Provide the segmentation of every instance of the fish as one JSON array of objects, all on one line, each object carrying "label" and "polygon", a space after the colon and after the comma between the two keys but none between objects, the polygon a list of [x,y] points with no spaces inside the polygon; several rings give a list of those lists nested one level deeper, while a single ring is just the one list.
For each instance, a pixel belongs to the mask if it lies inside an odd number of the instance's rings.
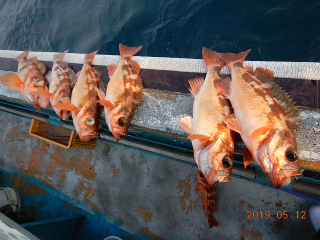
[{"label": "fish", "polygon": [[43,63],[38,60],[36,56],[31,58],[27,59],[27,57],[31,49],[22,53],[14,59],[18,62],[18,69],[17,73],[9,73],[2,76],[0,78],[1,83],[5,86],[12,90],[21,92],[27,102],[31,103],[39,113],[41,107],[44,108],[48,107],[49,103],[50,94],[47,85],[47,81],[44,75],[47,71],[47,67]]},{"label": "fish", "polygon": [[52,69],[46,76],[49,82],[49,92],[52,94],[50,98],[50,102],[54,110],[61,120],[67,121],[70,115],[71,117],[71,112],[66,110],[57,109],[55,106],[59,103],[71,103],[71,84],[76,81],[76,77],[75,73],[72,69],[68,67],[68,63],[63,60],[64,56],[67,54],[68,50],[67,51],[53,55],[53,59],[54,63]]},{"label": "fish", "polygon": [[203,173],[199,170],[197,172],[197,177],[198,183],[196,184],[194,192],[199,191],[203,204],[203,208],[206,212],[208,219],[209,228],[212,228],[213,226],[218,227],[218,223],[214,217],[212,215],[216,208],[216,189],[214,184],[209,184],[206,179]]},{"label": "fish", "polygon": [[229,99],[235,112],[225,117],[224,121],[229,128],[239,133],[247,148],[244,153],[243,159],[245,167],[249,164],[255,161],[259,164],[264,173],[266,173],[276,188],[291,184],[291,177],[301,176],[297,144],[293,129],[299,125],[298,121],[302,119],[300,112],[286,93],[277,85],[273,82],[274,72],[264,68],[257,67],[254,73],[252,67],[247,68],[243,67],[243,63],[250,50],[248,50],[237,54],[231,53],[218,53],[219,58],[224,61],[231,71],[231,78],[217,84],[218,89],[225,97]]},{"label": "fish", "polygon": [[96,131],[99,125],[98,116],[98,112],[97,93],[95,89],[99,86],[99,79],[101,78],[101,74],[96,68],[92,67],[92,63],[97,52],[96,51],[89,54],[85,54],[85,58],[83,66],[81,71],[76,75],[78,75],[77,80],[72,92],[71,98],[71,102],[65,101],[66,98],[59,98],[62,102],[53,106],[58,109],[67,111],[71,111],[74,125],[77,132],[82,142],[87,142],[97,137],[97,133]]},{"label": "fish", "polygon": [[96,88],[100,100],[98,102],[104,106],[105,115],[105,119],[109,129],[112,133],[117,142],[119,141],[121,135],[126,135],[135,110],[136,106],[142,102],[144,98],[144,90],[141,77],[139,75],[141,67],[138,63],[131,59],[142,47],[130,47],[120,44],[119,43],[119,48],[121,59],[119,65],[113,64],[107,66],[110,79],[108,84],[106,94],[100,89]]},{"label": "fish", "polygon": [[189,134],[188,139],[192,140],[192,144],[194,151],[194,157],[199,169],[205,176],[209,184],[212,184],[216,181],[223,182],[227,182],[231,181],[231,176],[234,154],[234,132],[228,128],[223,121],[224,117],[231,113],[231,105],[218,90],[215,85],[216,81],[221,82],[221,78],[219,74],[220,69],[226,64],[219,59],[217,53],[204,47],[202,50],[204,60],[208,69],[205,80],[198,78],[189,80],[190,88],[189,90],[194,97],[193,112],[193,118],[186,114],[178,116],[177,120],[182,130]]}]

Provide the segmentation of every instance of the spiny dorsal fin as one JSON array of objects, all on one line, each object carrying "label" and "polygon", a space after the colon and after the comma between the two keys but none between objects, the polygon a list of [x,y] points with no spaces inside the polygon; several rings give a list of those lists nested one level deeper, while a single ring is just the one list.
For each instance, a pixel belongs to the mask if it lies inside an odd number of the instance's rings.
[{"label": "spiny dorsal fin", "polygon": [[102,78],[99,78],[98,86],[99,88],[100,89],[104,92],[106,92],[107,87],[105,83],[103,82]]},{"label": "spiny dorsal fin", "polygon": [[255,72],[255,76],[262,82],[264,83],[268,83],[273,81],[274,73],[274,72],[270,70],[265,68],[257,67]]},{"label": "spiny dorsal fin", "polygon": [[140,75],[139,74],[136,80],[136,101],[135,103],[136,105],[141,104],[144,99],[144,88],[142,83],[142,79]]},{"label": "spiny dorsal fin", "polygon": [[190,86],[189,90],[193,97],[197,97],[196,96],[200,90],[202,85],[203,85],[204,79],[202,78],[196,78],[192,79],[188,81],[190,85]]}]

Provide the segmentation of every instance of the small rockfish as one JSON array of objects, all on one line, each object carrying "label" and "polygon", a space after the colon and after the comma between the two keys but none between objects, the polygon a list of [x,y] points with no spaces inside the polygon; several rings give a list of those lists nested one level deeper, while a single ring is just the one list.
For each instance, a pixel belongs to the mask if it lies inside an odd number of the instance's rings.
[{"label": "small rockfish", "polygon": [[108,66],[108,71],[110,79],[107,89],[106,94],[98,88],[97,90],[100,100],[98,102],[105,107],[105,118],[109,129],[117,141],[120,140],[120,135],[126,135],[130,123],[136,106],[143,101],[144,95],[143,87],[140,75],[140,66],[138,63],[131,59],[133,55],[137,53],[142,47],[133,47],[133,48],[120,44],[119,47],[121,59],[119,65],[113,64]]},{"label": "small rockfish", "polygon": [[18,73],[9,73],[4,75],[0,77],[0,81],[1,81],[3,85],[15,91],[20,91],[26,100],[28,102],[32,104],[39,113],[40,107],[45,108],[49,105],[49,101],[50,93],[48,92],[47,81],[44,75],[47,70],[46,66],[41,62],[37,60],[37,57],[33,57],[29,59],[26,59],[31,49],[24,52],[18,56],[15,60],[19,62],[18,67]]},{"label": "small rockfish", "polygon": [[193,108],[193,118],[187,115],[183,115],[176,117],[180,126],[186,133],[190,134],[188,138],[192,141],[194,152],[194,157],[199,169],[205,176],[209,184],[212,184],[216,181],[223,182],[227,182],[231,181],[231,173],[233,164],[234,148],[233,132],[227,127],[223,121],[224,117],[231,113],[230,104],[218,91],[214,83],[221,80],[219,73],[220,69],[225,65],[218,57],[216,52],[203,48],[202,52],[204,60],[207,66],[208,70],[205,80],[201,79],[197,79],[189,80],[191,94],[195,97]]},{"label": "small rockfish", "polygon": [[97,93],[95,89],[98,87],[98,83],[101,76],[101,73],[97,71],[93,66],[92,68],[92,63],[97,52],[96,51],[89,54],[85,54],[84,64],[73,89],[71,99],[71,103],[67,102],[68,101],[64,102],[68,98],[60,98],[60,100],[64,103],[60,103],[54,106],[58,109],[69,111],[71,111],[74,125],[77,132],[82,142],[87,142],[91,140],[90,139],[98,137],[96,131],[99,125],[98,114]]},{"label": "small rockfish", "polygon": [[71,83],[76,81],[76,77],[74,71],[68,67],[68,63],[63,60],[64,56],[67,54],[68,50],[62,53],[56,54],[53,55],[54,65],[53,63],[52,72],[49,72],[46,76],[49,82],[50,82],[49,87],[49,91],[52,95],[50,98],[50,102],[53,108],[61,120],[65,120],[65,122],[72,113],[69,111],[58,109],[54,106],[60,103],[70,103],[71,93]]},{"label": "small rockfish", "polygon": [[195,189],[195,193],[198,189],[203,203],[203,209],[205,210],[208,217],[209,228],[212,228],[213,226],[218,227],[218,223],[217,222],[213,217],[212,213],[215,211],[216,207],[216,189],[214,184],[210,185],[208,183],[205,177],[202,172],[198,170],[197,174],[197,178],[198,182],[196,185]]},{"label": "small rockfish", "polygon": [[243,67],[243,63],[246,56],[250,50],[237,54],[230,53],[218,54],[231,70],[232,81],[229,79],[217,84],[218,88],[224,96],[230,100],[234,110],[234,115],[227,116],[224,120],[228,127],[240,134],[247,148],[244,154],[244,162],[245,166],[255,161],[260,165],[262,169],[270,178],[276,188],[290,184],[291,178],[301,175],[300,171],[299,158],[296,140],[293,129],[302,118],[299,116],[299,112],[290,98],[273,81],[274,73],[268,69],[258,68],[254,72]]}]

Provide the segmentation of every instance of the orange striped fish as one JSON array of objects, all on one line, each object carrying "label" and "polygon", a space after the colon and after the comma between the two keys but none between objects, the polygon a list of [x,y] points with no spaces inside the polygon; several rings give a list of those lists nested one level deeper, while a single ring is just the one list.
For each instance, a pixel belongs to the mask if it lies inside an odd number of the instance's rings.
[{"label": "orange striped fish", "polygon": [[18,73],[9,73],[2,76],[0,78],[1,83],[5,86],[12,90],[16,91],[20,91],[24,98],[33,105],[38,112],[40,111],[40,107],[45,108],[49,105],[49,97],[52,95],[48,92],[47,81],[44,75],[47,70],[46,66],[41,62],[37,60],[37,57],[33,57],[29,59],[26,59],[31,49],[24,52],[18,56],[15,60],[19,62],[18,67]]},{"label": "orange striped fish", "polygon": [[192,141],[194,152],[194,157],[199,169],[205,176],[209,184],[212,184],[216,181],[223,182],[227,182],[231,181],[231,175],[233,163],[234,151],[234,147],[233,132],[227,127],[223,121],[224,117],[231,113],[230,104],[218,91],[214,83],[221,80],[219,73],[220,69],[225,65],[218,57],[216,52],[203,48],[202,52],[204,60],[207,66],[208,70],[205,80],[201,79],[197,79],[189,80],[190,86],[190,91],[195,99],[193,107],[193,118],[187,115],[183,115],[176,117],[180,126],[186,133],[190,134],[188,138]]},{"label": "orange striped fish", "polygon": [[218,227],[218,223],[217,222],[214,218],[212,214],[215,211],[216,207],[216,189],[214,184],[210,185],[208,183],[205,177],[202,172],[198,170],[197,174],[197,178],[198,182],[196,185],[195,189],[195,193],[198,189],[203,203],[203,209],[205,210],[208,217],[209,228],[212,228],[213,226]]},{"label": "orange striped fish", "polygon": [[93,66],[92,68],[92,63],[97,52],[96,51],[89,54],[85,54],[84,64],[73,89],[70,104],[68,101],[64,102],[66,98],[59,98],[63,103],[56,104],[54,107],[62,110],[71,111],[74,125],[77,132],[82,142],[87,142],[91,140],[90,139],[98,137],[96,131],[99,125],[98,116],[98,112],[97,93],[95,89],[98,87],[98,83],[101,75]]},{"label": "orange striped fish", "polygon": [[255,72],[249,71],[243,67],[243,62],[250,50],[238,54],[228,53],[218,55],[227,65],[231,71],[232,81],[229,79],[218,84],[218,88],[225,97],[229,98],[234,110],[234,115],[227,116],[224,120],[229,128],[239,133],[248,149],[244,154],[244,162],[245,166],[255,161],[260,165],[262,169],[270,178],[276,188],[287,185],[291,183],[291,177],[295,177],[301,175],[300,171],[299,158],[296,140],[293,129],[302,118],[299,116],[299,112],[290,98],[273,81],[274,73],[267,69],[257,68]]},{"label": "orange striped fish", "polygon": [[101,89],[96,89],[101,100],[97,101],[105,107],[105,118],[109,129],[117,141],[120,140],[120,135],[126,135],[130,123],[133,116],[135,107],[143,101],[144,95],[143,87],[141,77],[139,76],[140,70],[140,66],[138,63],[131,59],[133,55],[137,53],[142,47],[133,47],[133,48],[120,44],[119,47],[121,59],[119,65],[113,64],[108,66],[108,69],[110,80],[107,88],[106,95]]}]

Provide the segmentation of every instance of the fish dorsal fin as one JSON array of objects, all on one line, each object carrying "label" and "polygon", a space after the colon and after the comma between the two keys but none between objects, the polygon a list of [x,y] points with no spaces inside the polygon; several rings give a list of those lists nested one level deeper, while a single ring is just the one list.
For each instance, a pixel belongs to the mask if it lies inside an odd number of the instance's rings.
[{"label": "fish dorsal fin", "polygon": [[216,136],[211,136],[208,134],[203,133],[199,134],[192,134],[187,137],[187,138],[191,140],[195,140],[195,139],[207,141],[214,142],[218,139],[217,138]]},{"label": "fish dorsal fin", "polygon": [[246,148],[243,155],[243,161],[245,169],[247,166],[248,165],[254,162],[254,160],[251,153],[250,152],[247,148]]},{"label": "fish dorsal fin", "polygon": [[275,125],[273,125],[275,124],[259,128],[252,132],[251,136],[250,137],[251,142],[254,139],[260,138],[262,136],[266,135],[269,131],[273,129]]},{"label": "fish dorsal fin", "polygon": [[108,109],[115,107],[113,106],[115,105],[108,100],[98,100],[100,101],[96,101]]},{"label": "fish dorsal fin", "polygon": [[63,60],[63,59],[68,52],[70,50],[67,50],[62,53],[59,53],[53,54],[53,61],[56,62]]},{"label": "fish dorsal fin", "polygon": [[100,86],[98,86],[101,91],[102,89],[102,92],[106,92],[107,88],[106,84],[103,82],[102,78],[99,78],[99,82],[98,85]]},{"label": "fish dorsal fin", "polygon": [[0,80],[2,84],[12,90],[17,91],[21,91],[21,87],[23,86],[23,83],[18,75],[13,73],[9,73],[0,77]]},{"label": "fish dorsal fin", "polygon": [[230,65],[237,62],[243,63],[246,57],[251,50],[250,48],[249,50],[237,54],[231,53],[218,53],[219,58],[225,62],[228,67],[232,66]]},{"label": "fish dorsal fin", "polygon": [[92,63],[96,54],[97,54],[98,50],[91,53],[87,54],[85,54],[84,64],[85,63]]},{"label": "fish dorsal fin", "polygon": [[28,50],[22,53],[14,59],[17,61],[20,61],[18,60],[26,58],[31,50],[31,49]]},{"label": "fish dorsal fin", "polygon": [[37,56],[35,56],[28,59],[30,61],[37,61]]},{"label": "fish dorsal fin", "polygon": [[241,131],[241,128],[237,118],[234,114],[229,114],[231,115],[225,116],[223,120],[227,127],[234,131],[239,133],[240,135]]},{"label": "fish dorsal fin", "polygon": [[144,89],[141,76],[139,74],[136,80],[136,95],[135,100],[136,100],[135,104],[137,105],[142,103],[144,99],[145,95],[144,94]]},{"label": "fish dorsal fin", "polygon": [[262,82],[264,83],[268,83],[273,81],[274,73],[274,72],[270,70],[265,68],[257,67],[255,72],[255,76]]},{"label": "fish dorsal fin", "polygon": [[253,72],[253,65],[248,65],[244,66],[244,68],[246,71]]},{"label": "fish dorsal fin", "polygon": [[202,78],[196,78],[192,79],[188,81],[190,86],[189,90],[193,97],[197,97],[196,96],[199,92],[204,82],[204,79]]},{"label": "fish dorsal fin", "polygon": [[225,64],[218,56],[217,52],[214,51],[203,47],[202,50],[202,52],[203,58],[207,67],[208,68],[213,67],[217,67],[222,68]]},{"label": "fish dorsal fin", "polygon": [[129,61],[134,70],[136,74],[139,74],[141,69],[140,65],[136,62],[134,60],[130,59],[130,61]]},{"label": "fish dorsal fin", "polygon": [[71,79],[70,85],[71,83],[71,88],[74,88],[81,73],[81,71],[80,71],[76,73],[74,79],[73,80]]},{"label": "fish dorsal fin", "polygon": [[112,64],[107,66],[108,70],[108,73],[109,77],[112,77],[115,71],[116,71],[117,65],[118,64]]},{"label": "fish dorsal fin", "polygon": [[125,45],[119,44],[119,49],[121,58],[127,57],[131,57],[130,58],[138,52],[142,47],[143,46],[137,47],[129,47]]},{"label": "fish dorsal fin", "polygon": [[67,71],[68,75],[70,79],[70,85],[71,83],[76,81],[76,73],[70,68],[68,68]]},{"label": "fish dorsal fin", "polygon": [[35,60],[35,63],[39,69],[42,74],[44,75],[47,71],[48,70],[47,66],[43,63],[37,60],[36,62]]},{"label": "fish dorsal fin", "polygon": [[37,95],[35,96],[50,98],[52,95],[53,94],[49,92],[49,91],[41,89],[37,89],[37,90],[32,92],[32,95]]},{"label": "fish dorsal fin", "polygon": [[182,115],[181,115],[177,117],[177,119],[178,123],[183,131],[190,135],[192,131],[192,124],[193,120],[191,116],[186,114]]},{"label": "fish dorsal fin", "polygon": [[230,77],[228,77],[222,80],[215,80],[214,85],[215,83],[215,85],[218,89],[221,94],[226,98],[229,99],[230,97],[230,87],[231,81]]},{"label": "fish dorsal fin", "polygon": [[78,112],[78,107],[77,107],[74,105],[70,103],[60,103],[56,105],[53,106],[56,107],[58,109],[70,111],[74,112]]},{"label": "fish dorsal fin", "polygon": [[95,88],[95,89],[97,93],[100,100],[105,100],[105,96],[104,92],[100,89],[96,87]]},{"label": "fish dorsal fin", "polygon": [[303,119],[303,117],[299,115],[301,111],[297,110],[297,107],[293,104],[296,104],[290,98],[287,93],[284,92],[278,85],[273,82],[269,82],[268,84],[270,89],[273,93],[277,102],[282,106],[284,111],[285,111],[286,117],[291,123],[293,127],[299,126],[297,122]]}]

